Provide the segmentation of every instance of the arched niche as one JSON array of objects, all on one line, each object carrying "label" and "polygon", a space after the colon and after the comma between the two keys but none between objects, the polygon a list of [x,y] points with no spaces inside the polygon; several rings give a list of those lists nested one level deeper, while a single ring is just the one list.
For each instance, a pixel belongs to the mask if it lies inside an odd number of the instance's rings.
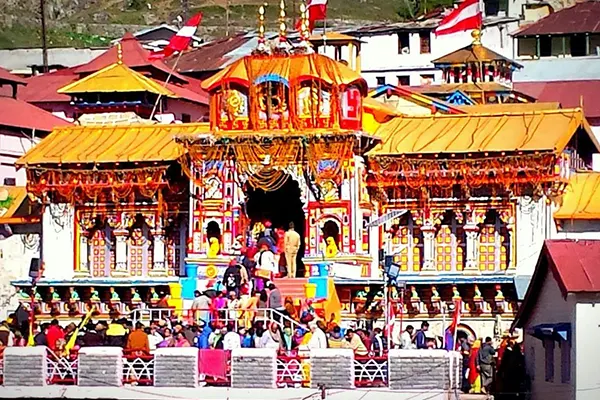
[{"label": "arched niche", "polygon": [[252,121],[256,129],[281,129],[289,127],[289,82],[284,78],[275,74],[267,74],[258,77],[254,82],[253,89],[255,93],[251,100],[256,103],[252,105],[256,110],[257,121]]},{"label": "arched niche", "polygon": [[333,116],[331,87],[317,79],[306,79],[299,82],[296,94],[296,108],[295,112],[300,124],[300,128],[331,128],[333,125]]},{"label": "arched niche", "polygon": [[340,249],[341,241],[341,234],[342,230],[341,228],[342,224],[338,219],[332,216],[322,218],[321,227],[321,241],[324,242],[330,237],[332,237],[337,245],[338,249]]},{"label": "arched niche", "polygon": [[225,130],[237,130],[248,129],[249,125],[249,91],[248,87],[234,81],[224,83],[222,88],[213,95],[215,99],[211,107],[215,108],[213,115],[217,118],[219,128]]}]

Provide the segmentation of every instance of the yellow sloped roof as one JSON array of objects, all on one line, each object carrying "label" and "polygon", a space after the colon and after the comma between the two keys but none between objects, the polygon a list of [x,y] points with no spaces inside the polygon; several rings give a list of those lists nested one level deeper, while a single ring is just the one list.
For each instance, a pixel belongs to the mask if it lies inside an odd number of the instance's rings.
[{"label": "yellow sloped roof", "polygon": [[88,76],[61,88],[56,92],[67,94],[90,93],[127,92],[148,92],[169,97],[177,97],[174,93],[156,82],[135,71],[122,63],[115,63],[104,68]]},{"label": "yellow sloped roof", "polygon": [[56,129],[17,161],[17,165],[98,163],[172,161],[180,157],[184,152],[184,148],[174,141],[174,136],[182,134],[196,134],[210,131],[208,123],[197,123],[194,124],[107,126],[102,127],[94,126],[78,126]]},{"label": "yellow sloped roof", "polygon": [[586,130],[596,146],[600,147],[584,117],[582,110],[578,108],[540,112],[485,114],[461,114],[397,117],[381,125],[375,134],[382,139],[381,143],[367,154],[373,156],[411,154],[468,153],[491,152],[538,151],[562,151],[573,135],[580,127]]},{"label": "yellow sloped roof", "polygon": [[270,55],[251,55],[241,58],[201,83],[202,88],[208,91],[212,91],[231,82],[249,86],[263,79],[277,79],[286,81],[290,84],[294,84],[303,79],[319,79],[327,84],[342,86],[352,84],[357,84],[366,96],[368,90],[366,82],[358,73],[347,66],[326,56],[315,53],[284,56]]},{"label": "yellow sloped roof", "polygon": [[547,111],[560,109],[560,102],[536,102],[534,103],[513,103],[491,104],[482,104],[458,106],[455,107],[467,113],[473,114],[486,113],[526,112],[531,111]]},{"label": "yellow sloped roof", "polygon": [[559,209],[555,212],[554,217],[556,219],[600,219],[600,172],[580,172],[575,174],[571,179],[562,200],[562,204]]},{"label": "yellow sloped roof", "polygon": [[25,187],[17,186],[0,186],[0,224],[12,224],[26,222],[35,222],[39,220],[39,215],[34,216],[30,213],[31,209],[27,209],[25,213],[21,212],[17,215],[19,209],[27,199],[27,191]]}]

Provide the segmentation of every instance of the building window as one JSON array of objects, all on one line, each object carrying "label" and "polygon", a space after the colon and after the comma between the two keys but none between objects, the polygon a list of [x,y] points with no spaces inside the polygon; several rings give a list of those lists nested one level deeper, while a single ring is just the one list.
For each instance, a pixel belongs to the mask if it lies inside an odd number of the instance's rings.
[{"label": "building window", "polygon": [[182,113],[181,117],[181,121],[184,123],[190,123],[191,121],[191,116],[189,114],[183,113]]},{"label": "building window", "polygon": [[534,57],[537,55],[537,51],[536,47],[537,45],[536,38],[518,38],[518,56],[523,57]]},{"label": "building window", "polygon": [[560,341],[561,357],[561,383],[570,383],[571,379],[571,347],[569,341]]},{"label": "building window", "polygon": [[587,56],[587,36],[582,34],[576,34],[571,36],[571,56],[576,57]]},{"label": "building window", "polygon": [[377,86],[382,86],[386,84],[386,80],[385,77],[376,77]]},{"label": "building window", "polygon": [[555,342],[551,339],[544,339],[545,359],[545,381],[549,382],[553,382],[554,378],[554,356]]},{"label": "building window", "polygon": [[396,254],[395,261],[399,265],[402,272],[419,272],[421,269],[423,250],[423,237],[419,225],[415,223],[411,216],[405,214],[400,220],[400,224],[392,226],[392,253]]},{"label": "building window", "polygon": [[548,57],[552,55],[552,40],[551,36],[540,36],[539,39],[539,56],[542,57]]},{"label": "building window", "polygon": [[398,86],[409,86],[410,84],[410,76],[408,75],[401,75],[397,77],[398,79]]},{"label": "building window", "polygon": [[431,45],[430,32],[428,31],[426,32],[419,32],[420,44],[420,54],[430,54],[431,52]]},{"label": "building window", "polygon": [[398,35],[398,54],[410,54],[410,38],[409,33],[403,32],[399,32]]},{"label": "building window", "polygon": [[421,85],[428,85],[433,84],[434,80],[434,75],[432,74],[425,74],[420,76],[421,81]]}]

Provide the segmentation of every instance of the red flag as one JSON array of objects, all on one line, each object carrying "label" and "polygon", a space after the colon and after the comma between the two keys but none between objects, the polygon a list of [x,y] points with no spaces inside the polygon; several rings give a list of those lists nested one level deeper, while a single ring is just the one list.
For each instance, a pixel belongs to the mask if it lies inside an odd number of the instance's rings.
[{"label": "red flag", "polygon": [[163,50],[151,53],[149,59],[161,59],[169,56],[177,52],[181,52],[188,48],[190,42],[202,20],[202,13],[198,13],[189,20],[186,23],[171,39],[168,45]]},{"label": "red flag", "polygon": [[435,35],[444,35],[474,29],[480,29],[482,25],[482,13],[480,4],[480,0],[465,0],[459,7],[455,9],[448,15],[444,17],[437,29],[435,31]]},{"label": "red flag", "polygon": [[[308,28],[309,32],[313,31],[316,21],[325,20],[327,11],[327,0],[310,0],[307,4],[307,10]],[[296,28],[299,32],[301,29],[301,20],[296,21]]]}]

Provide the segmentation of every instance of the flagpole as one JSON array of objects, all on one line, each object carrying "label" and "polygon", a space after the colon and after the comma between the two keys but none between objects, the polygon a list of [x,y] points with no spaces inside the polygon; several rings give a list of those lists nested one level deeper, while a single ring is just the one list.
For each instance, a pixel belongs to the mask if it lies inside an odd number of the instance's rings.
[{"label": "flagpole", "polygon": [[[173,66],[170,71],[168,76],[163,85],[165,89],[170,80],[174,72],[183,53],[183,51],[180,51]],[[156,101],[154,105],[150,116],[150,120],[152,120],[154,116],[162,96],[161,92],[158,96]]]}]

